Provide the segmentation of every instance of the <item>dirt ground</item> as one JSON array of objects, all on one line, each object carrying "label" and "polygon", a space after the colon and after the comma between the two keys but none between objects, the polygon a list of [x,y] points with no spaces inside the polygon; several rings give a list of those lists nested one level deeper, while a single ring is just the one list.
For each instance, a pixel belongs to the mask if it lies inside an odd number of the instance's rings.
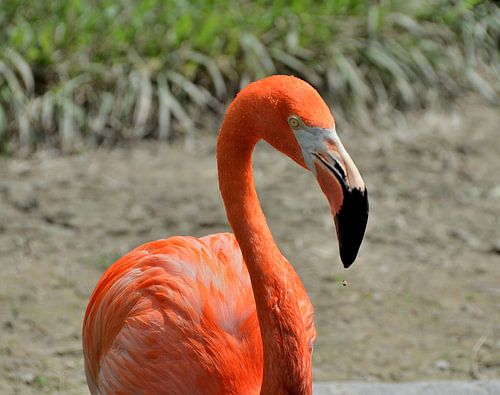
[{"label": "dirt ground", "polygon": [[[340,266],[334,229],[327,203],[313,177],[263,144],[259,146],[255,155],[255,176],[261,200],[278,244],[299,272],[315,304],[318,335],[314,355],[314,380],[406,381],[424,379],[500,378],[500,113],[477,98],[462,99],[457,108],[446,113],[396,114],[376,127],[355,129],[348,125],[339,125],[339,134],[358,165],[368,186],[371,212],[366,236],[357,262],[347,271]],[[177,234],[200,235],[229,230],[217,188],[213,137],[202,136],[189,148],[140,142],[132,149],[99,150],[65,158],[45,151],[29,159],[1,159],[0,164],[0,394],[37,394],[41,393],[88,394],[84,376],[80,339],[82,320],[87,300],[100,275],[115,259],[142,242]],[[340,285],[345,278],[349,286]]]}]

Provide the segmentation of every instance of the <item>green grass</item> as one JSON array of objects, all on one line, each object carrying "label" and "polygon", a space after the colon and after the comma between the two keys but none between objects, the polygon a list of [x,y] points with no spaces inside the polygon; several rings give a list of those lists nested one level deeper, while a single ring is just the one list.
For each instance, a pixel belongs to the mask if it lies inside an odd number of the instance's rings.
[{"label": "green grass", "polygon": [[337,112],[353,121],[382,105],[400,108],[416,108],[428,105],[436,98],[449,99],[472,89],[495,101],[497,96],[499,63],[500,9],[491,1],[370,1],[344,0],[320,2],[311,0],[279,1],[236,1],[222,0],[200,1],[146,0],[75,0],[59,1],[3,0],[0,9],[0,152],[25,154],[46,146],[72,151],[91,146],[147,137],[168,139],[203,126],[203,112],[218,113],[237,90],[248,82],[275,73],[293,74],[306,79],[331,99]]}]

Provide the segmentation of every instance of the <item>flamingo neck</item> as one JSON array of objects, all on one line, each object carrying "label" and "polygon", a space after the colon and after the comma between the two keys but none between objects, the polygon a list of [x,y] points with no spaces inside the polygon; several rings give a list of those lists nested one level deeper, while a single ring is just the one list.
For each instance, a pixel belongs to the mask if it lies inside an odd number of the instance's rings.
[{"label": "flamingo neck", "polygon": [[249,272],[255,300],[263,345],[263,379],[260,394],[312,394],[312,382],[311,359],[303,321],[300,315],[297,296],[295,290],[296,273],[281,253],[274,241],[263,212],[255,189],[252,171],[252,152],[259,138],[243,130],[239,131],[238,126],[228,127],[226,121],[219,135],[217,147],[217,158],[220,190],[225,204],[228,219],[238,241]]}]

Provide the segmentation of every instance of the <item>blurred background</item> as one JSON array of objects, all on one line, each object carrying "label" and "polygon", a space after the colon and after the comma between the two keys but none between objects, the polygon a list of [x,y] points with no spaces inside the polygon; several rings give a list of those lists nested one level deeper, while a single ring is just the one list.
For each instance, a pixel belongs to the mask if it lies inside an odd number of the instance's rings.
[{"label": "blurred background", "polygon": [[278,244],[300,274],[315,305],[318,334],[314,356],[314,380],[408,381],[430,379],[500,379],[500,147],[499,76],[500,8],[492,1],[306,1],[175,1],[155,0],[51,1],[2,0],[0,10],[0,394],[87,394],[81,350],[81,325],[88,298],[101,274],[113,261],[140,243],[176,234],[202,235],[229,230],[217,189],[214,152],[216,134],[225,109],[237,91],[251,81],[276,73],[297,75],[315,86],[332,108],[340,136],[367,181],[372,215],[358,261],[347,272],[341,268],[333,224],[326,202],[312,177],[263,144],[255,154],[255,178],[263,206]]}]

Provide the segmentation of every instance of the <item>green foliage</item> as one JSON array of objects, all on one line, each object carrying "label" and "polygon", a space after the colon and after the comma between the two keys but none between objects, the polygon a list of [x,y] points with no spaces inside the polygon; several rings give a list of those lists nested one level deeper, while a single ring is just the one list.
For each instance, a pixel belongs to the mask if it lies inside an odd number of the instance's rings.
[{"label": "green foliage", "polygon": [[490,83],[499,74],[498,47],[500,31],[500,10],[493,2],[472,0],[385,1],[373,2],[354,0],[319,1],[307,0],[282,1],[176,0],[78,0],[56,1],[3,0],[0,12],[0,152],[30,152],[40,146],[54,146],[68,152],[90,144],[115,144],[118,140],[151,136],[168,140],[174,130],[180,133],[196,127],[199,110],[219,111],[222,103],[249,81],[274,73],[295,74],[307,80],[326,94],[331,94],[339,111],[354,119],[381,104],[400,107],[426,106],[435,95],[446,98],[455,96],[467,89],[475,89],[494,101],[499,87]]}]

